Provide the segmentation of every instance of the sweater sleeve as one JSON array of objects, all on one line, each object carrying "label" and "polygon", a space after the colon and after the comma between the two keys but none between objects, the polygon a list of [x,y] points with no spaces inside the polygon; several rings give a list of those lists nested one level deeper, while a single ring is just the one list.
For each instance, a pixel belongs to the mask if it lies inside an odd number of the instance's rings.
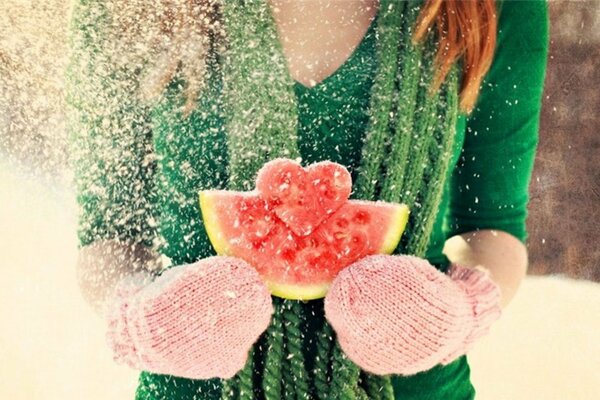
[{"label": "sweater sleeve", "polygon": [[476,106],[467,120],[464,146],[451,179],[450,201],[447,221],[451,236],[480,229],[495,229],[509,232],[524,243],[527,237],[526,226],[528,191],[538,140],[539,121],[548,50],[549,21],[546,1],[514,1],[501,1],[499,13],[497,45],[494,61],[483,82]]},{"label": "sweater sleeve", "polygon": [[70,24],[70,57],[66,75],[67,127],[70,143],[70,158],[74,173],[74,183],[78,206],[78,237],[80,247],[102,239],[126,239],[150,245],[155,235],[152,201],[154,162],[149,109],[141,104],[135,95],[138,83],[136,79],[141,66],[123,58],[124,53],[117,50],[114,40],[110,38],[111,22],[104,2],[79,0],[73,6]]}]

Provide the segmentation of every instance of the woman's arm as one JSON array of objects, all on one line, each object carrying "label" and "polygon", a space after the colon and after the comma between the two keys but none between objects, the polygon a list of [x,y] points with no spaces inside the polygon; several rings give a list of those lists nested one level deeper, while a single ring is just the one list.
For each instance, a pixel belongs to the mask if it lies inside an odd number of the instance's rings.
[{"label": "woman's arm", "polygon": [[[476,107],[469,119],[462,152],[449,184],[450,195],[449,210],[443,225],[448,232],[445,253],[452,265],[445,274],[421,258],[404,255],[378,255],[366,257],[343,270],[333,282],[325,300],[325,315],[336,332],[341,347],[350,359],[367,371],[382,375],[391,374],[412,375],[429,369],[438,364],[447,365],[469,351],[477,340],[487,334],[515,293],[527,269],[527,254],[525,246],[528,191],[538,138],[539,120],[548,46],[548,21],[547,4],[543,1],[503,1],[500,14],[496,58],[483,83]],[[407,386],[420,386],[408,379]]]},{"label": "woman's arm", "polygon": [[67,127],[70,143],[70,160],[74,173],[74,183],[78,206],[78,233],[79,255],[76,268],[81,291],[85,299],[98,312],[119,279],[142,270],[152,271],[158,269],[158,255],[150,248],[156,235],[153,201],[153,176],[155,168],[149,108],[137,100],[138,78],[144,60],[128,61],[115,50],[120,34],[111,21],[108,5],[98,1],[86,2],[78,0],[73,3],[69,36],[71,53],[66,75]]},{"label": "woman's arm", "polygon": [[110,239],[108,240],[100,240],[79,249],[77,264],[77,274],[78,282],[82,295],[87,302],[100,316],[107,301],[111,300],[111,296],[118,282],[127,276],[140,272],[155,275],[162,269],[160,256],[150,248],[134,241],[121,241]]},{"label": "woman's arm", "polygon": [[501,305],[504,309],[512,299],[526,274],[528,263],[528,257],[525,245],[514,236],[504,231],[485,229],[484,230],[468,232],[453,237],[446,241],[444,252],[451,262],[466,266],[480,266],[490,271],[492,280],[501,288]]},{"label": "woman's arm", "polygon": [[451,231],[443,251],[450,261],[468,267],[480,266],[490,271],[492,279],[499,285],[502,293],[501,306],[505,307],[511,301],[527,271],[528,257],[525,243],[527,238],[526,223],[529,187],[539,135],[539,121],[548,50],[549,21],[546,1],[503,1],[500,5],[498,37],[494,61],[484,81],[473,113],[469,116],[463,151],[452,177],[450,211],[447,222]]}]

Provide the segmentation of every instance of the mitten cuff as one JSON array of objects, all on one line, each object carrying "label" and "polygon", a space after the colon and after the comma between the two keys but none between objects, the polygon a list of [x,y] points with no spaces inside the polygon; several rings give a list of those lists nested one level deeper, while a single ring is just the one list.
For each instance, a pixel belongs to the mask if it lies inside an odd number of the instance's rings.
[{"label": "mitten cuff", "polygon": [[499,319],[502,313],[501,303],[501,291],[499,285],[495,283],[492,279],[489,271],[479,267],[468,268],[457,264],[452,264],[448,272],[449,277],[461,287],[466,295],[472,312],[472,322],[470,331],[463,342],[464,346],[448,356],[444,361],[444,363],[452,361],[470,350],[473,344],[480,338],[488,334],[491,327],[494,322]]},{"label": "mitten cuff", "polygon": [[142,369],[139,355],[131,335],[127,318],[128,311],[131,306],[131,301],[135,295],[144,287],[151,282],[152,276],[145,273],[137,273],[122,280],[117,284],[110,302],[108,301],[103,311],[104,317],[107,324],[106,342],[113,352],[113,360],[119,363],[124,363],[136,369]]}]

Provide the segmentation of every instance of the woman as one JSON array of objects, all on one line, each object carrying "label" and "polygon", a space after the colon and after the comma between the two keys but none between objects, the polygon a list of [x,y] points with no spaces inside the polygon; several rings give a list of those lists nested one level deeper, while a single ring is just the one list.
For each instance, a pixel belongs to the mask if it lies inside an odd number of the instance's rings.
[{"label": "woman", "polygon": [[[366,1],[171,2],[161,14],[143,7],[131,9],[86,3],[74,6],[74,35],[69,92],[78,195],[81,206],[79,276],[84,295],[108,320],[108,340],[117,360],[141,370],[137,399],[288,398],[340,398],[465,399],[475,397],[465,353],[484,335],[513,297],[527,268],[525,219],[529,184],[536,146],[548,40],[548,19],[546,2]],[[271,158],[300,156],[304,165],[327,159],[346,165],[353,176],[353,197],[407,203],[412,216],[396,255],[367,257],[344,269],[334,281],[326,298],[307,302],[285,301],[270,295],[251,266],[236,258],[214,256],[197,204],[197,190],[210,188],[251,189],[256,170]],[[168,256],[171,268],[162,271],[157,254]],[[164,38],[160,41],[142,40],[145,36]]]}]

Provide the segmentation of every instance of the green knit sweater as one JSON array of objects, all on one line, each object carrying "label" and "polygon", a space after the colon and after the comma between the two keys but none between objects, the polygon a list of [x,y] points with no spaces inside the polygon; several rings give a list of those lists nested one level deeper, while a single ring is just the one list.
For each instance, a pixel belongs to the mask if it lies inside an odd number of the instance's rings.
[{"label": "green knit sweater", "polygon": [[[200,188],[227,188],[226,144],[220,94],[222,86],[217,73],[213,76],[189,119],[184,119],[179,112],[181,81],[174,79],[161,103],[151,108],[140,105],[130,94],[135,88],[136,70],[123,66],[113,70],[98,67],[110,64],[110,59],[96,51],[104,45],[93,22],[101,20],[100,15],[82,13],[73,18],[73,28],[83,34],[73,42],[74,54],[79,54],[70,65],[72,74],[69,98],[75,109],[71,121],[78,200],[81,206],[79,236],[81,246],[103,238],[127,238],[160,245],[174,266],[195,261],[214,254],[203,226],[196,195]],[[541,100],[548,48],[548,15],[546,1],[504,1],[500,15],[497,49],[493,64],[485,79],[475,110],[470,116],[460,115],[451,166],[425,258],[442,270],[449,264],[442,251],[445,240],[453,235],[479,229],[497,229],[511,233],[522,241],[526,240],[526,212],[529,185],[537,143]],[[297,82],[294,86],[298,101],[299,148],[305,164],[327,159],[346,165],[355,179],[368,116],[369,94],[376,68],[374,21],[363,40],[341,67],[315,87],[308,88]],[[468,399],[474,395],[465,356],[453,363],[409,377],[394,376],[392,381],[397,399]],[[220,380],[193,381],[143,372],[140,378],[138,399],[218,399]],[[108,84],[111,89],[107,98],[86,98],[86,89]]]}]

